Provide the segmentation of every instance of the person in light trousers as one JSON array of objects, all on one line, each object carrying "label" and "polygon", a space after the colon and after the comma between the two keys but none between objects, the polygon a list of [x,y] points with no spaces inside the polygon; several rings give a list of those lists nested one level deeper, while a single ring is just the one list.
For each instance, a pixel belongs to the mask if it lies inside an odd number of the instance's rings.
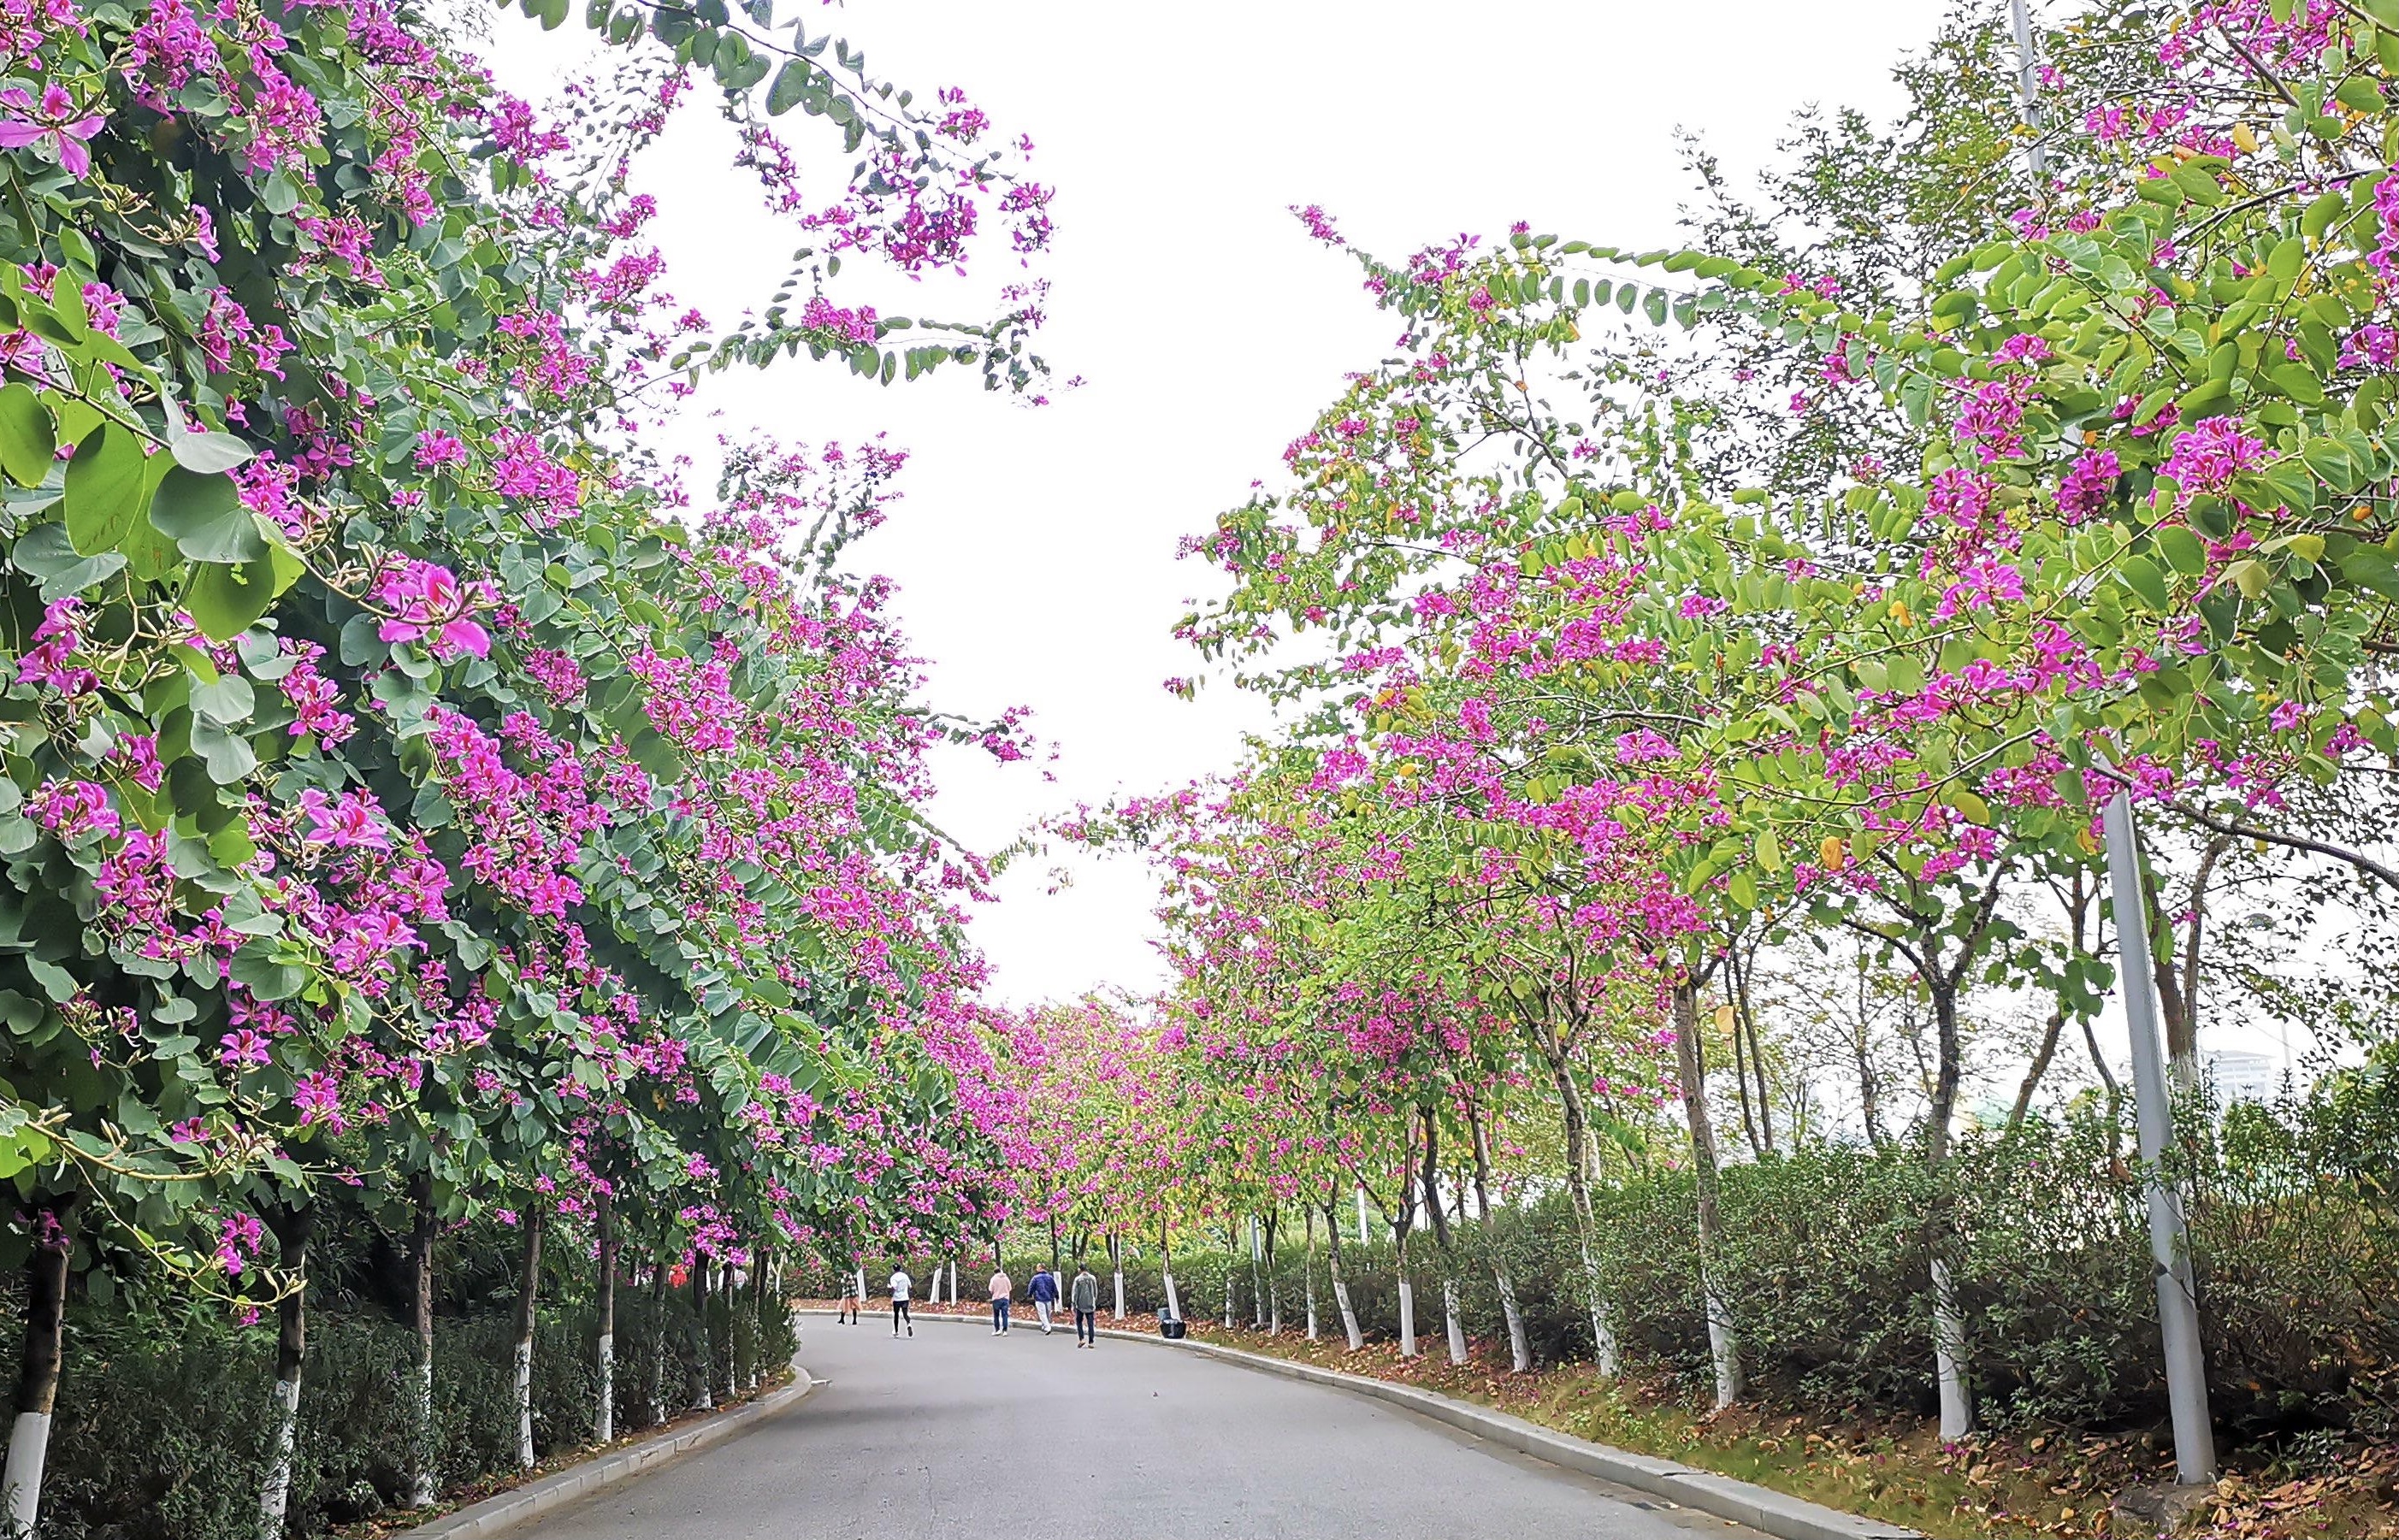
[{"label": "person in light trousers", "polygon": [[1078,1348],[1096,1346],[1096,1308],[1098,1301],[1098,1281],[1087,1267],[1080,1267],[1071,1283],[1070,1299]]},{"label": "person in light trousers", "polygon": [[1046,1268],[1037,1271],[1030,1281],[1029,1291],[1035,1304],[1043,1335],[1051,1334],[1053,1326],[1053,1309],[1060,1297],[1059,1283],[1056,1274]]}]

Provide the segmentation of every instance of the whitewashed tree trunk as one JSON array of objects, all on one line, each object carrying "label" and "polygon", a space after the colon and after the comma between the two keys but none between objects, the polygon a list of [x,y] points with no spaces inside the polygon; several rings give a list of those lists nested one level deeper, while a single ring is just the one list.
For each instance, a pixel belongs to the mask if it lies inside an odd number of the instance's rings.
[{"label": "whitewashed tree trunk", "polygon": [[518,1426],[518,1464],[528,1470],[535,1464],[531,1388],[536,1293],[538,1282],[542,1218],[539,1208],[529,1205],[521,1221],[525,1235],[516,1311],[513,1383]]},{"label": "whitewashed tree trunk", "polygon": [[414,1439],[408,1501],[411,1507],[428,1507],[437,1496],[438,1439],[434,1425],[433,1301],[433,1250],[436,1219],[432,1206],[430,1173],[419,1172],[412,1182],[415,1208],[414,1227],[411,1242],[413,1278],[412,1314],[416,1341],[413,1435]]},{"label": "whitewashed tree trunk", "polygon": [[271,1392],[269,1459],[260,1495],[259,1528],[260,1540],[281,1540],[288,1506],[305,1343],[305,1295],[309,1216],[305,1209],[290,1212],[275,1225],[284,1267],[292,1274],[291,1290],[278,1303],[276,1376]]},{"label": "whitewashed tree trunk", "polygon": [[1120,1267],[1113,1273],[1114,1297],[1113,1319],[1121,1322],[1125,1313],[1125,1277]]},{"label": "whitewashed tree trunk", "polygon": [[262,1491],[259,1529],[262,1540],[279,1540],[284,1525],[291,1481],[300,1388],[299,1380],[277,1378],[272,1385],[270,1418],[273,1430],[267,1472]]},{"label": "whitewashed tree trunk", "polygon": [[613,1441],[615,1430],[613,1330],[614,1326],[617,1263],[612,1198],[604,1191],[598,1196],[596,1208],[597,1260],[596,1311],[599,1318],[596,1349],[596,1380],[595,1440],[602,1445]]},{"label": "whitewashed tree trunk", "polygon": [[1167,1303],[1168,1316],[1178,1320],[1182,1317],[1176,1283],[1171,1272],[1162,1273],[1163,1285]]},{"label": "whitewashed tree trunk", "polygon": [[1253,1282],[1253,1330],[1264,1329],[1267,1325],[1267,1292],[1261,1263],[1261,1233],[1258,1220],[1254,1215],[1250,1221],[1250,1267]]},{"label": "whitewashed tree trunk", "polygon": [[1933,1298],[1934,1344],[1939,1406],[1940,1436],[1945,1442],[1962,1439],[1973,1431],[1975,1419],[1965,1371],[1965,1345],[1963,1323],[1957,1307],[1951,1277],[1944,1260],[1934,1259],[1931,1271]]},{"label": "whitewashed tree trunk", "polygon": [[1362,1331],[1346,1281],[1336,1277],[1333,1285],[1339,1313],[1343,1321],[1349,1350],[1354,1352],[1362,1350],[1363,1345]]},{"label": "whitewashed tree trunk", "polygon": [[522,1468],[531,1469],[535,1463],[531,1400],[532,1346],[531,1341],[520,1341],[515,1345],[513,1358],[513,1391],[518,1415],[518,1463]]},{"label": "whitewashed tree trunk", "polygon": [[11,1535],[32,1536],[36,1524],[62,1353],[63,1312],[69,1242],[57,1209],[45,1209],[37,1216],[58,1227],[54,1240],[39,1241],[27,1260],[26,1331],[18,1402],[4,1470],[0,1470],[0,1502]]},{"label": "whitewashed tree trunk", "polygon": [[1737,1402],[1742,1392],[1742,1378],[1729,1308],[1711,1282],[1706,1289],[1704,1299],[1715,1385],[1715,1407],[1720,1411]]},{"label": "whitewashed tree trunk", "polygon": [[[695,1310],[698,1320],[698,1336],[699,1374],[698,1393],[694,1404],[695,1410],[713,1410],[713,1356],[708,1316],[710,1267],[696,1256],[692,1273]],[[861,1302],[863,1297],[863,1280],[861,1276]]]},{"label": "whitewashed tree trunk", "polygon": [[652,1329],[652,1348],[649,1402],[654,1424],[666,1422],[668,1412],[665,1400],[665,1367],[668,1344],[666,1304],[669,1275],[664,1261],[654,1259],[651,1267],[650,1296],[650,1317]]},{"label": "whitewashed tree trunk", "polygon": [[13,1421],[4,1475],[0,1475],[0,1485],[5,1485],[7,1518],[9,1534],[33,1535],[38,1517],[40,1493],[52,1418],[52,1413],[20,1412]]},{"label": "whitewashed tree trunk", "polygon": [[1304,1288],[1306,1320],[1306,1340],[1312,1342],[1319,1340],[1320,1331],[1313,1268],[1315,1257],[1312,1208],[1304,1205],[1302,1209],[1306,1236],[1306,1247],[1304,1262]]},{"label": "whitewashed tree trunk", "polygon": [[1400,1351],[1403,1358],[1413,1358],[1418,1354],[1415,1317],[1415,1302],[1412,1283],[1403,1272],[1398,1282],[1399,1299],[1399,1314],[1401,1343]]},{"label": "whitewashed tree trunk", "polygon": [[41,1514],[41,1472],[50,1457],[50,1414],[58,1406],[58,1365],[67,1331],[67,1233],[54,1209],[42,1209],[35,1217],[59,1229],[47,1241],[37,1236],[33,1254],[25,1259],[26,1298],[24,1304],[24,1358],[17,1384],[17,1415],[7,1436],[7,1468],[0,1471],[0,1516],[5,1516],[9,1535],[30,1535]]},{"label": "whitewashed tree trunk", "polygon": [[1444,1276],[1443,1282],[1445,1326],[1449,1360],[1455,1366],[1467,1362],[1468,1347],[1460,1310],[1458,1292],[1454,1278]]},{"label": "whitewashed tree trunk", "polygon": [[1509,1337],[1512,1371],[1520,1373],[1528,1372],[1532,1366],[1528,1342],[1523,1315],[1511,1279],[1504,1268],[1494,1267],[1494,1277],[1501,1302]]}]

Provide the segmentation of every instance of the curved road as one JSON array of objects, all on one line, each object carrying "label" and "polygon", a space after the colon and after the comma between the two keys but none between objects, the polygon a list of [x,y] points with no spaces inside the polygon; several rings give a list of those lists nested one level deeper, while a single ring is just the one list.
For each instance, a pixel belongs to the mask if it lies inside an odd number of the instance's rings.
[{"label": "curved road", "polygon": [[1377,1401],[1141,1343],[1103,1338],[1095,1351],[1076,1351],[1064,1327],[1050,1339],[1021,1326],[1001,1342],[983,1327],[928,1320],[899,1341],[871,1315],[861,1327],[807,1317],[801,1360],[826,1385],[741,1436],[564,1508],[517,1532],[529,1540],[1192,1540],[1200,1536],[1302,1540],[1761,1540],[1755,1532],[1525,1458]]}]

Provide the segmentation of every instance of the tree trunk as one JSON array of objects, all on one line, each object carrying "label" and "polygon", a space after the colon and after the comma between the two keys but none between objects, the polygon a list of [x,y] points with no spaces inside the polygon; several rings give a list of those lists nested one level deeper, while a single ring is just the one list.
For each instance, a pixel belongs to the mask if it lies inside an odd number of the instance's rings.
[{"label": "tree trunk", "polygon": [[1224,1304],[1223,1325],[1228,1331],[1235,1325],[1235,1280],[1239,1252],[1240,1228],[1238,1224],[1228,1224],[1228,1263],[1224,1283]]},{"label": "tree trunk", "polygon": [[1349,1350],[1353,1353],[1362,1350],[1362,1332],[1341,1269],[1339,1219],[1335,1202],[1328,1202],[1325,1209],[1328,1223],[1328,1255],[1329,1274],[1337,1307],[1344,1326]]},{"label": "tree trunk", "polygon": [[1682,1093],[1692,1150],[1697,1188],[1700,1269],[1715,1379],[1715,1406],[1719,1411],[1738,1400],[1742,1391],[1742,1377],[1730,1311],[1723,1296],[1718,1260],[1720,1235],[1717,1186],[1717,1155],[1705,1093],[1705,1065],[1699,1035],[1697,985],[1687,977],[1674,983],[1672,1000]]},{"label": "tree trunk", "polygon": [[1167,1223],[1161,1218],[1160,1230],[1161,1258],[1161,1275],[1169,1318],[1182,1319],[1176,1285],[1172,1271],[1171,1237]]},{"label": "tree trunk", "polygon": [[1276,1267],[1277,1252],[1276,1249],[1280,1214],[1268,1214],[1260,1221],[1264,1246],[1267,1327],[1269,1335],[1279,1336],[1281,1330],[1279,1279]]},{"label": "tree trunk", "polygon": [[518,1425],[518,1461],[522,1468],[533,1468],[535,1454],[532,1400],[532,1367],[540,1256],[542,1214],[538,1205],[528,1205],[522,1217],[523,1247],[515,1312],[514,1393]]},{"label": "tree trunk", "polygon": [[597,1269],[596,1307],[598,1325],[596,1346],[597,1394],[595,1441],[603,1445],[615,1439],[614,1378],[614,1333],[617,1278],[617,1244],[611,1195],[603,1191],[596,1195]]},{"label": "tree trunk", "polygon": [[1873,1065],[1869,1030],[1868,1001],[1869,977],[1864,958],[1861,952],[1856,971],[1858,996],[1857,1024],[1851,1046],[1859,1074],[1862,1118],[1870,1146],[1879,1152],[1888,1142],[1880,1116],[1879,1082]]},{"label": "tree trunk", "polygon": [[1111,1231],[1108,1240],[1113,1277],[1114,1293],[1112,1321],[1121,1322],[1125,1314],[1123,1251],[1121,1236]]},{"label": "tree trunk", "polygon": [[1736,1068],[1738,1072],[1742,1040],[1746,1037],[1749,1065],[1755,1077],[1755,1095],[1760,1135],[1764,1153],[1772,1153],[1776,1147],[1769,1084],[1749,985],[1754,949],[1747,961],[1737,945],[1727,953],[1727,973],[1734,1012],[1733,1033],[1736,1048]]},{"label": "tree trunk", "polygon": [[1266,1326],[1266,1291],[1260,1252],[1261,1240],[1258,1222],[1255,1216],[1252,1216],[1250,1269],[1253,1282],[1253,1330],[1264,1330]]},{"label": "tree trunk", "polygon": [[1395,1261],[1399,1304],[1400,1352],[1403,1358],[1419,1356],[1416,1329],[1414,1290],[1407,1269],[1406,1231],[1394,1225]]},{"label": "tree trunk", "polygon": [[1561,1101],[1565,1150],[1566,1179],[1577,1232],[1579,1257],[1587,1306],[1594,1338],[1594,1360],[1601,1374],[1614,1378],[1620,1371],[1620,1354],[1612,1327],[1612,1316],[1605,1300],[1595,1250],[1595,1226],[1591,1192],[1588,1112],[1571,1065],[1553,1064],[1553,1078]]},{"label": "tree trunk", "polygon": [[414,1218],[411,1245],[413,1325],[416,1340],[413,1464],[408,1505],[415,1509],[428,1506],[437,1499],[439,1447],[433,1414],[434,1364],[434,1325],[433,1321],[435,1214],[432,1199],[430,1172],[418,1172],[412,1181]]},{"label": "tree trunk", "polygon": [[259,1520],[260,1540],[280,1540],[288,1506],[305,1343],[306,1271],[311,1213],[306,1208],[284,1210],[276,1225],[283,1267],[292,1275],[290,1290],[278,1301],[276,1373],[272,1393],[268,1466],[261,1495]]},{"label": "tree trunk", "polygon": [[669,1342],[667,1321],[669,1269],[663,1260],[654,1256],[651,1266],[650,1297],[650,1317],[653,1337],[649,1400],[654,1425],[667,1421],[668,1412],[664,1399],[665,1371]]},{"label": "tree trunk", "polygon": [[691,1269],[691,1284],[694,1308],[698,1322],[698,1383],[694,1406],[697,1410],[712,1410],[714,1405],[713,1384],[713,1356],[708,1314],[710,1299],[708,1258],[695,1250]]},{"label": "tree trunk", "polygon": [[1313,1226],[1313,1206],[1304,1201],[1302,1207],[1305,1239],[1304,1271],[1305,1329],[1307,1341],[1313,1342],[1320,1340],[1320,1329],[1313,1273],[1315,1251]]},{"label": "tree trunk", "polygon": [[[1457,1284],[1457,1259],[1453,1235],[1440,1198],[1437,1179],[1439,1168],[1439,1122],[1430,1109],[1424,1114],[1424,1146],[1422,1177],[1428,1217],[1435,1237],[1440,1263],[1446,1344],[1451,1365],[1461,1365],[1467,1360],[1467,1346]],[[1462,1206],[1462,1187],[1457,1196]]]},{"label": "tree trunk", "polygon": [[1484,1242],[1490,1252],[1493,1276],[1500,1298],[1509,1338],[1512,1372],[1523,1373],[1531,1371],[1531,1355],[1523,1314],[1511,1277],[1496,1243],[1497,1219],[1489,1190],[1490,1160],[1487,1133],[1481,1117],[1470,1101],[1468,1108],[1473,1163],[1473,1180]]},{"label": "tree trunk", "polygon": [[34,1247],[26,1262],[27,1295],[20,1390],[0,1490],[9,1533],[29,1536],[34,1533],[62,1355],[63,1312],[71,1239],[62,1221],[71,1210],[72,1201],[34,1209]]},{"label": "tree trunk", "polygon": [[2062,1004],[2053,1007],[2045,1026],[2044,1032],[2021,1084],[2005,1126],[2010,1132],[2022,1127],[2040,1085],[2052,1061],[2066,1021],[2066,1012]]},{"label": "tree trunk", "polygon": [[[1974,1429],[1976,1418],[1966,1368],[1967,1353],[1963,1323],[1945,1254],[1952,1215],[1950,1203],[1936,1196],[1931,1237],[1933,1258],[1930,1270],[1941,1438],[1946,1442],[1963,1439]],[[1937,1034],[1938,1065],[1927,1128],[1927,1161],[1936,1173],[1948,1158],[1951,1118],[1962,1073],[1954,990],[1937,980],[1931,985]]]}]

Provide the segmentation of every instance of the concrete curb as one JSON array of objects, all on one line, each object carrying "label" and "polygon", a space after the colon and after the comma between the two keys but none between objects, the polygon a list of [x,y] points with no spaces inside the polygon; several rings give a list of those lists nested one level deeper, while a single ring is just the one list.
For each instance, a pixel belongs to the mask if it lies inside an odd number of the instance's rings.
[{"label": "concrete curb", "polygon": [[[1186,1349],[1256,1371],[1347,1391],[1392,1404],[1530,1457],[1651,1494],[1681,1506],[1744,1524],[1782,1540],[1925,1540],[1920,1532],[1848,1513],[1706,1470],[1608,1447],[1551,1430],[1509,1414],[1425,1390],[1186,1338],[1178,1343],[1119,1329],[1104,1328],[1101,1334],[1162,1347]],[[981,1317],[928,1314],[920,1318],[982,1325]],[[834,1315],[812,1308],[804,1314]]]},{"label": "concrete curb", "polygon": [[555,1510],[588,1494],[647,1472],[681,1455],[721,1443],[758,1421],[797,1404],[820,1385],[795,1358],[793,1383],[715,1415],[698,1420],[620,1450],[591,1458],[478,1502],[418,1527],[396,1533],[391,1540],[480,1540]]}]

